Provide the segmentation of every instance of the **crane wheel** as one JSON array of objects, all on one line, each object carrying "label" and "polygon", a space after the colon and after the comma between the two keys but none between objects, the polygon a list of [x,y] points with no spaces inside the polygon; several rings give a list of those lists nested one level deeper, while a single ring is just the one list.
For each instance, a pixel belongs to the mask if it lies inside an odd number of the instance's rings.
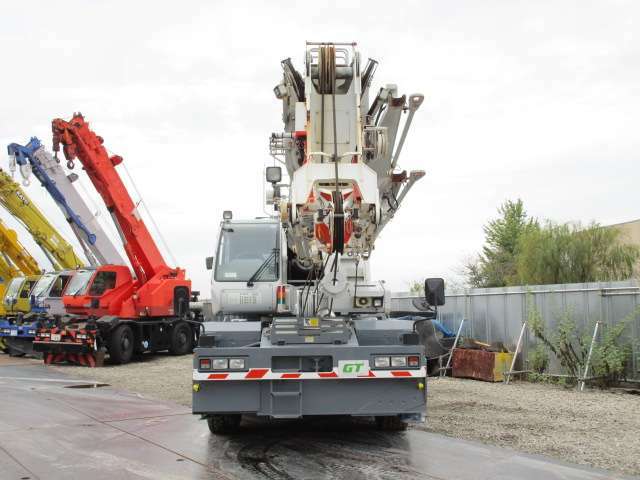
[{"label": "crane wheel", "polygon": [[108,352],[112,363],[119,364],[125,364],[131,361],[134,351],[134,346],[135,338],[132,328],[126,324],[121,324],[113,330],[109,340]]},{"label": "crane wheel", "polygon": [[212,415],[206,418],[210,432],[214,434],[228,434],[237,432],[241,423],[241,414],[227,414],[225,415]]},{"label": "crane wheel", "polygon": [[401,420],[399,416],[376,416],[375,418],[377,426],[379,430],[392,432],[393,431],[404,431],[407,427],[407,423]]},{"label": "crane wheel", "polygon": [[181,321],[174,324],[170,336],[170,346],[169,350],[172,355],[183,355],[191,352],[193,348],[193,332],[189,324],[183,321]]}]

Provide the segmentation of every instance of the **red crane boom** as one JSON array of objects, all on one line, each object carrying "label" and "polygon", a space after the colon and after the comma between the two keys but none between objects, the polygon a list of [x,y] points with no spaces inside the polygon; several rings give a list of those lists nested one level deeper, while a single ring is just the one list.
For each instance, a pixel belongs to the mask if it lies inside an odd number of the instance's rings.
[{"label": "red crane boom", "polygon": [[65,158],[70,162],[79,159],[95,187],[103,199],[108,210],[112,215],[123,240],[125,249],[137,278],[143,283],[155,275],[168,269],[166,264],[150,233],[138,214],[137,209],[115,167],[124,161],[120,155],[109,156],[103,144],[103,139],[90,130],[88,122],[79,113],[74,115],[70,122],[55,118],[52,123],[54,152],[58,152],[62,144]]},{"label": "red crane boom", "polygon": [[[189,301],[191,282],[187,280],[183,269],[169,267],[148,230],[115,167],[123,161],[122,157],[115,155],[110,156],[103,145],[103,139],[92,131],[80,113],[76,113],[70,121],[56,119],[52,121],[53,151],[59,153],[61,145],[67,162],[79,159],[90,179],[104,201],[121,236],[126,253],[133,268],[136,279],[132,278],[128,268],[109,265],[99,268],[93,281],[99,280],[102,284],[88,289],[90,299],[75,296],[65,297],[65,304],[70,313],[90,315],[116,315],[124,318],[169,316],[175,314],[176,294],[179,301]],[[100,275],[100,272],[113,272],[117,275],[114,282],[112,276]],[[105,281],[110,286],[115,283],[115,288],[103,290]],[[96,296],[101,296],[100,300],[96,302]]]}]

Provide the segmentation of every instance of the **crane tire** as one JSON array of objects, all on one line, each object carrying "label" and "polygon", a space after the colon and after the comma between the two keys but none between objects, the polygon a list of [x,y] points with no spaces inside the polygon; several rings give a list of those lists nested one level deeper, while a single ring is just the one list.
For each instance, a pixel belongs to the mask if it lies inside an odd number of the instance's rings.
[{"label": "crane tire", "polygon": [[223,415],[212,415],[207,418],[207,421],[210,432],[214,434],[228,434],[237,432],[241,423],[241,414],[225,414]]},{"label": "crane tire", "polygon": [[134,353],[135,337],[131,326],[125,324],[121,324],[113,330],[108,343],[108,352],[112,363],[119,364],[125,364],[130,362]]},{"label": "crane tire", "polygon": [[183,355],[191,352],[193,348],[193,333],[190,325],[183,321],[179,321],[173,325],[170,335],[170,345],[169,352],[173,355]]},{"label": "crane tire", "polygon": [[378,429],[384,431],[404,431],[407,427],[407,423],[400,419],[400,417],[396,415],[397,416],[376,416],[375,418]]}]

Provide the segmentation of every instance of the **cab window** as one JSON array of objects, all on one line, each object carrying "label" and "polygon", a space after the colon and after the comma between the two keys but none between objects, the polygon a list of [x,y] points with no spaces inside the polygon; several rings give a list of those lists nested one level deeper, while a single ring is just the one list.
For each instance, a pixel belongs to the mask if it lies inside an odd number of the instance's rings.
[{"label": "cab window", "polygon": [[279,225],[275,223],[260,223],[258,224],[229,224],[222,227],[216,258],[215,280],[219,282],[246,282],[257,272],[262,268],[262,274],[255,281],[276,281],[279,275],[278,266],[278,257],[276,253],[278,247]]},{"label": "cab window", "polygon": [[61,297],[71,277],[68,275],[59,275],[55,281],[50,291],[50,297]]},{"label": "cab window", "polygon": [[20,293],[20,298],[29,298],[30,294],[30,293],[36,282],[35,281],[27,280],[24,284],[24,285]]},{"label": "cab window", "polygon": [[89,291],[89,296],[100,296],[106,291],[115,287],[116,283],[116,272],[108,271],[102,271],[97,273]]}]

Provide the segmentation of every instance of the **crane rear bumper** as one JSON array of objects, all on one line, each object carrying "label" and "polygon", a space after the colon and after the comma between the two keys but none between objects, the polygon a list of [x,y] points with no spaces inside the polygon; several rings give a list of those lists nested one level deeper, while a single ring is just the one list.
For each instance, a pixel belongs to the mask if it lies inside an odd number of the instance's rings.
[{"label": "crane rear bumper", "polygon": [[[403,367],[376,368],[374,360],[375,356],[416,357],[424,358],[424,347],[420,345],[389,345],[359,346],[353,345],[313,345],[278,347],[199,347],[194,350],[192,410],[194,414],[210,415],[223,414],[251,414],[276,418],[298,418],[308,416],[343,415],[360,416],[399,416],[409,419],[423,419],[426,411],[426,371],[423,359],[415,368]],[[242,370],[214,370],[214,360],[221,360],[225,366],[227,357],[230,361],[244,359],[246,368]],[[314,371],[309,371],[309,364],[321,367]],[[202,359],[206,367],[199,365]]]},{"label": "crane rear bumper", "polygon": [[90,345],[83,343],[62,342],[44,341],[33,341],[33,347],[34,351],[46,354],[48,353],[57,354],[65,353],[74,354],[86,354],[93,353],[94,349]]}]

